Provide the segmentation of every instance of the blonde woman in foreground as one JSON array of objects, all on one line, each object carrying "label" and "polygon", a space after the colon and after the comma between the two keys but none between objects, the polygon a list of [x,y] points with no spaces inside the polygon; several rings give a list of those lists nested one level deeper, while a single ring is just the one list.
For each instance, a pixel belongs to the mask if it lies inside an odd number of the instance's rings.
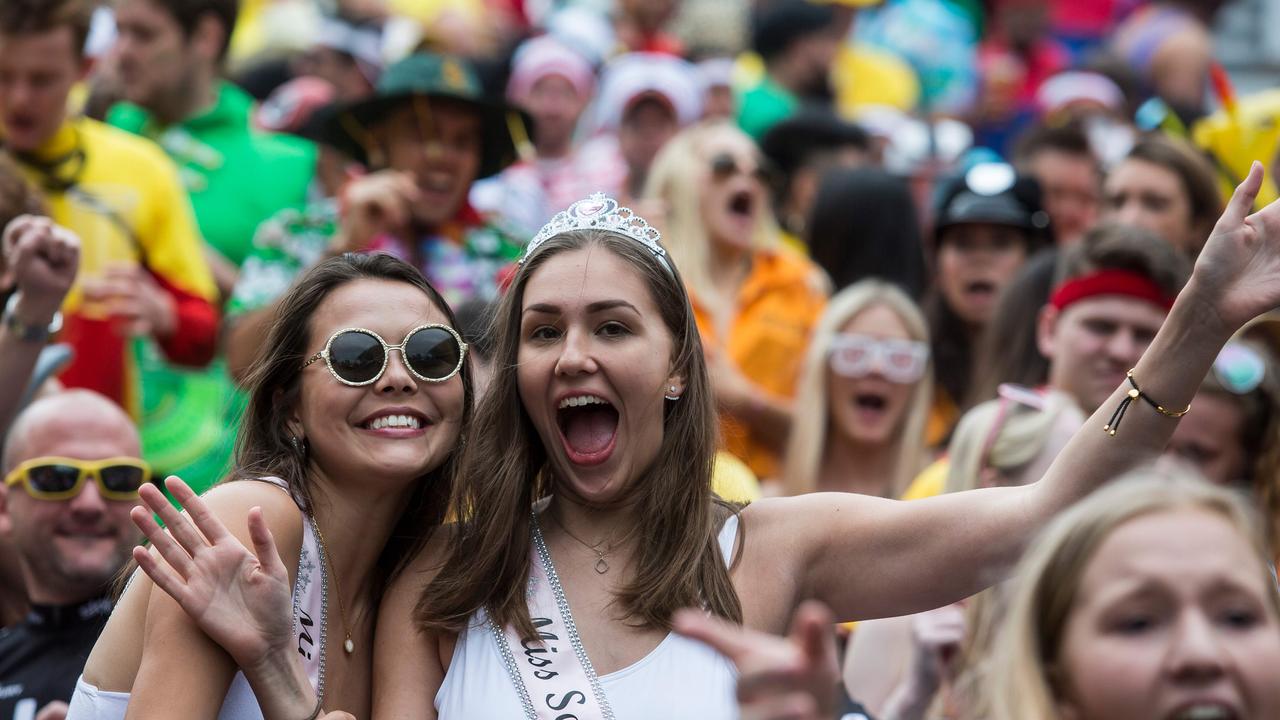
[{"label": "blonde woman in foreground", "polygon": [[1017,582],[1009,596],[1006,620],[996,635],[988,678],[987,711],[978,715],[993,720],[1146,720],[1257,720],[1280,717],[1280,597],[1257,522],[1241,495],[1195,480],[1147,472],[1093,495],[1059,517],[1031,548],[1016,571]]},{"label": "blonde woman in foreground", "polygon": [[[1146,470],[1093,494],[1057,518],[1028,550],[1007,589],[1009,610],[997,631],[980,708],[959,717],[987,720],[1263,720],[1280,717],[1280,597],[1257,521],[1241,495],[1194,478]],[[826,720],[833,705],[833,658],[814,618],[830,618],[824,608],[806,607],[797,612],[790,638],[763,635],[697,614],[680,615],[676,627],[731,656],[744,670],[738,681],[742,717],[757,720]]]}]

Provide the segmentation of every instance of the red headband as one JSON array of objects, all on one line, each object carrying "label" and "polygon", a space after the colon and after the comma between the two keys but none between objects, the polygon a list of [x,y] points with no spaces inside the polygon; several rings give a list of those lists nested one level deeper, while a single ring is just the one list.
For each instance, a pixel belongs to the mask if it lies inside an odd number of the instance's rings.
[{"label": "red headband", "polygon": [[1103,295],[1120,295],[1150,302],[1168,311],[1173,306],[1173,298],[1169,296],[1150,279],[1140,274],[1125,270],[1103,270],[1067,280],[1057,287],[1050,296],[1049,304],[1060,311],[1079,301]]}]

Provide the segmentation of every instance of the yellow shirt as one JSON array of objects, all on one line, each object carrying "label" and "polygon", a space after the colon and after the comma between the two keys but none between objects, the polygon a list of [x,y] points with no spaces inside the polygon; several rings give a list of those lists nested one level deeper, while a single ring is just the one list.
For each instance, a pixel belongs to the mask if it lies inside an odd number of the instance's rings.
[{"label": "yellow shirt", "polygon": [[217,292],[189,202],[173,163],[151,142],[90,119],[69,120],[36,152],[19,158],[19,165],[27,179],[43,190],[51,219],[77,233],[81,241],[80,264],[76,281],[63,304],[64,326],[60,339],[76,348],[76,356],[61,378],[69,387],[87,387],[114,399],[137,416],[136,373],[125,337],[109,319],[83,304],[82,283],[101,276],[113,264],[141,264],[175,301],[177,328],[160,346],[172,361],[197,367],[211,360],[216,346],[217,314],[213,305]]},{"label": "yellow shirt", "polygon": [[[727,337],[720,337],[709,310],[691,293],[694,314],[704,348],[709,352],[725,352],[732,363],[764,393],[785,400],[793,398],[801,366],[813,328],[825,307],[827,291],[821,272],[811,261],[787,249],[759,251],[739,292]],[[721,430],[725,449],[745,462],[757,477],[777,477],[780,457],[731,415],[721,413]]]},{"label": "yellow shirt", "polygon": [[931,464],[918,474],[904,493],[902,499],[908,501],[937,496],[943,494],[949,470],[949,459],[944,456]]}]

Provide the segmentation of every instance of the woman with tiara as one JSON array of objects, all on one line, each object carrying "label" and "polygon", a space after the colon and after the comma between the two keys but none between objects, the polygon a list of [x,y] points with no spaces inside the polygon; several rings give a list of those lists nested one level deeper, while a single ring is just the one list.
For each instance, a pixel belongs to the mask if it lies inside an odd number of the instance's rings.
[{"label": "woman with tiara", "polygon": [[[935,608],[979,591],[1009,569],[1035,531],[1061,510],[1161,450],[1221,346],[1243,323],[1280,303],[1280,203],[1249,215],[1263,176],[1256,163],[1206,244],[1194,276],[1141,361],[1040,480],[1027,486],[979,489],[908,503],[848,493],[767,499],[741,509],[718,501],[710,490],[715,417],[704,360],[683,283],[648,223],[601,195],[578,202],[532,239],[496,314],[496,373],[462,453],[452,508],[458,521],[437,534],[384,595],[376,631],[374,717],[543,718],[734,717],[735,672],[727,660],[671,632],[674,611],[691,606],[759,631],[782,634],[801,601],[812,597],[831,607],[836,620],[881,617]],[[255,641],[256,628],[287,615],[287,605],[254,599],[245,581],[263,568],[255,554],[223,534],[191,503],[206,539],[180,530],[186,520],[156,503],[184,549],[150,526],[163,557],[135,553],[158,585],[187,605],[221,576],[246,599],[207,606],[196,622],[223,647],[251,648],[256,656],[237,658],[257,692],[294,700],[295,715],[304,718],[316,699],[296,671],[296,647]]]}]

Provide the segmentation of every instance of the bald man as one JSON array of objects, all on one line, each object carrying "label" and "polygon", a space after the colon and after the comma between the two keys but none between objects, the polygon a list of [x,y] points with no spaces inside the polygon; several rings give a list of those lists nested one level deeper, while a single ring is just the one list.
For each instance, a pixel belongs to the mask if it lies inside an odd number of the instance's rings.
[{"label": "bald man", "polygon": [[125,412],[108,398],[88,390],[74,390],[47,397],[29,406],[13,422],[3,452],[4,483],[0,488],[0,540],[16,549],[31,611],[22,622],[0,631],[0,720],[29,719],[51,702],[69,700],[87,657],[111,611],[110,586],[141,536],[129,519],[129,510],[137,503],[137,487],[151,475],[141,459],[138,432]]}]

